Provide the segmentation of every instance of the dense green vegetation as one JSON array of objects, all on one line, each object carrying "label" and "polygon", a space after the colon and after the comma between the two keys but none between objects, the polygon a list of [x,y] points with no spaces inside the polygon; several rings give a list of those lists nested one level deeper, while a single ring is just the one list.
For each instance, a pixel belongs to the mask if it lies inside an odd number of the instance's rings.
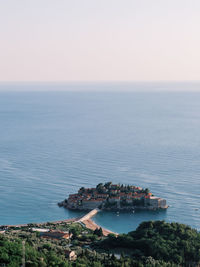
[{"label": "dense green vegetation", "polygon": [[3,263],[7,265],[7,264],[11,264],[7,266],[19,266],[19,263],[21,263],[22,255],[22,244],[19,239],[14,241],[16,242],[12,242],[10,241],[2,235],[0,235],[0,265]]},{"label": "dense green vegetation", "polygon": [[154,259],[177,264],[186,265],[195,264],[195,267],[200,261],[200,233],[186,225],[181,224],[177,223],[167,223],[163,221],[152,221],[148,222],[144,222],[134,231],[127,234],[123,234],[118,236],[111,235],[106,239],[101,242],[101,246],[108,249],[121,248],[128,248],[133,259],[139,259],[150,256]]},{"label": "dense green vegetation", "polygon": [[[176,265],[167,264],[162,261],[155,261],[152,257],[146,258],[144,264],[139,260],[134,260],[130,257],[126,257],[122,255],[119,260],[112,254],[99,253],[86,249],[81,251],[78,256],[77,260],[75,262],[71,262],[66,259],[64,255],[63,250],[59,247],[56,249],[50,242],[38,247],[34,245],[26,244],[26,266],[29,267],[87,267],[85,266],[92,267],[126,267],[133,266],[137,267],[148,266],[146,267],[155,266],[164,266],[168,267],[173,266],[175,267]],[[10,241],[6,238],[1,236],[0,239],[0,266],[15,267],[20,267],[22,263],[22,246],[20,240],[16,240]]]},{"label": "dense green vegetation", "polygon": [[[24,244],[26,266],[29,267],[87,267],[99,267],[103,266],[124,267],[148,267],[152,266],[159,267],[192,266],[199,266],[200,258],[200,233],[186,225],[175,223],[167,223],[162,221],[143,222],[136,230],[126,234],[122,234],[118,236],[111,234],[107,238],[102,236],[102,229],[96,229],[94,232],[77,223],[55,225],[47,224],[43,227],[60,230],[68,230],[73,233],[73,238],[69,241],[64,239],[58,240],[54,240],[41,238],[39,233],[31,231],[30,227],[23,227],[20,229],[8,229],[4,234],[0,234],[0,266],[17,267],[22,266],[23,250],[23,242]],[[70,248],[76,252],[77,257],[77,261],[70,261],[66,258],[65,251],[69,246],[70,242]]]}]

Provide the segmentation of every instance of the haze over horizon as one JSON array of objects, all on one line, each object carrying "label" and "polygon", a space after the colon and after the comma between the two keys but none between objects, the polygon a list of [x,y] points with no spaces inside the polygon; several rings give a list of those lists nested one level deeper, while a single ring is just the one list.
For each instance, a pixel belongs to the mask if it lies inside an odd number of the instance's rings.
[{"label": "haze over horizon", "polygon": [[102,1],[83,0],[76,0],[72,1],[66,0],[57,1],[53,0],[40,0],[20,1],[8,0],[1,1],[0,16],[0,22],[2,26],[0,30],[1,37],[0,48],[0,82],[30,81],[41,82],[63,81],[67,82],[94,81],[104,82],[109,81],[200,81],[200,18],[199,14],[200,8],[200,2],[196,0],[191,1],[185,0],[170,0],[166,1],[154,0],[129,0],[125,1],[119,0]]}]

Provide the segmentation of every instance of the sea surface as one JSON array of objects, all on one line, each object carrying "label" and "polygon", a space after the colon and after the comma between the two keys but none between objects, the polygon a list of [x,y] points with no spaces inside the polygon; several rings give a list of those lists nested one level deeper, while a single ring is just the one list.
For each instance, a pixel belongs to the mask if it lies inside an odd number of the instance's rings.
[{"label": "sea surface", "polygon": [[[54,90],[48,91],[48,85],[43,90],[43,85],[23,85],[23,91],[16,90],[15,84],[8,86],[1,84],[0,89],[0,224],[16,224],[34,222],[41,222],[65,219],[80,216],[80,213],[66,210],[57,206],[57,202],[62,201],[71,193],[75,193],[81,186],[92,187],[101,182],[113,181],[115,183],[131,184],[150,189],[153,194],[165,198],[170,206],[167,211],[153,212],[142,211],[133,213],[120,213],[119,217],[115,212],[101,212],[94,217],[95,222],[116,232],[127,232],[135,229],[142,221],[153,220],[160,220],[173,221],[188,224],[200,231],[200,93],[196,92],[148,91],[151,86],[145,91],[145,85],[141,85],[144,90],[138,91],[125,90],[127,85],[120,84],[123,90],[114,90],[111,84],[106,90],[93,90],[85,91],[88,85],[83,85],[84,90],[62,91],[54,85]],[[186,84],[189,89],[194,85]],[[95,87],[101,89],[101,84]],[[137,84],[132,87],[137,89]]]}]

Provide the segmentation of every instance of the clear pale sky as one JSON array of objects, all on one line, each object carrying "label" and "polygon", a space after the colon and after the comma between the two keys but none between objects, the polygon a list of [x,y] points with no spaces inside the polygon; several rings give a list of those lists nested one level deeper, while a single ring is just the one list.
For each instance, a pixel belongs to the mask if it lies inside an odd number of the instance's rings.
[{"label": "clear pale sky", "polygon": [[195,0],[0,0],[0,81],[116,81],[187,80],[200,80],[200,0]]}]

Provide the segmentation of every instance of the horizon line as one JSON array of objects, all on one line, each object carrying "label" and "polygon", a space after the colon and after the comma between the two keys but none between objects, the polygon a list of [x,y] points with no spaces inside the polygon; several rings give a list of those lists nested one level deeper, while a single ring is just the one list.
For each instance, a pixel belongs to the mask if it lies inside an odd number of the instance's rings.
[{"label": "horizon line", "polygon": [[0,92],[114,92],[139,92],[143,93],[147,92],[200,92],[200,80],[196,80],[190,81],[191,80],[169,81],[162,81],[156,80],[158,81],[8,81],[6,82],[0,81]]},{"label": "horizon line", "polygon": [[0,81],[0,83],[191,83],[199,83],[200,81],[200,80],[63,80],[55,81],[57,80],[47,81],[49,80],[44,81],[36,80],[18,80],[14,81]]}]

